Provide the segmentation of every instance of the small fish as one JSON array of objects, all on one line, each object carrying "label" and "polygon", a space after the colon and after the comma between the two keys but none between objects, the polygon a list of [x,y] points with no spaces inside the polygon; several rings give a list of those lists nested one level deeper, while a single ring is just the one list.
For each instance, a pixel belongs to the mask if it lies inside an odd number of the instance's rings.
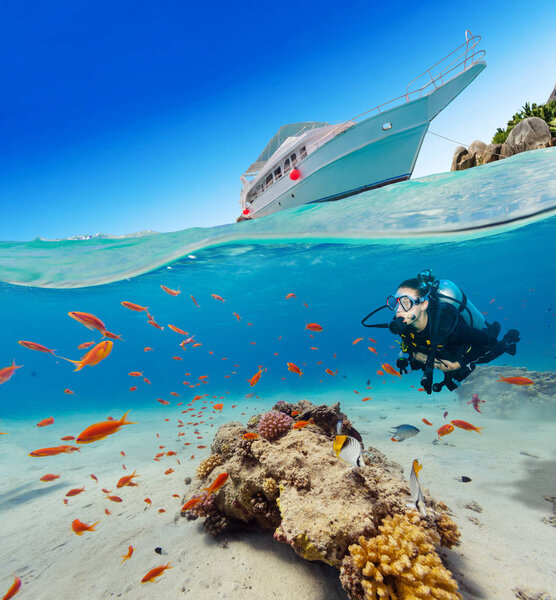
[{"label": "small fish", "polygon": [[453,432],[454,428],[454,426],[450,423],[448,423],[443,425],[437,430],[437,434],[439,438],[440,438]]},{"label": "small fish", "polygon": [[0,369],[0,384],[7,382],[13,375],[16,369],[22,368],[22,365],[15,365],[15,360],[14,358],[11,366]]},{"label": "small fish", "polygon": [[19,340],[18,343],[19,344],[28,349],[29,349],[46,353],[50,353],[55,356],[55,350],[50,349],[40,344],[28,341]]},{"label": "small fish", "polygon": [[206,493],[205,494],[199,495],[192,498],[182,506],[181,511],[184,512],[191,509],[192,508],[205,501],[207,497]]},{"label": "small fish", "polygon": [[430,422],[425,418],[423,418],[422,421],[424,423],[427,425],[431,426],[434,424]]},{"label": "small fish", "polygon": [[118,335],[111,332],[107,330],[104,331],[104,336],[109,338],[112,339],[122,340],[121,335]]},{"label": "small fish", "polygon": [[374,347],[370,346],[369,345],[368,350],[376,355],[378,354],[377,351]]},{"label": "small fish", "polygon": [[217,491],[224,485],[228,478],[228,473],[222,473],[217,476],[214,482],[207,488],[203,488],[202,491],[207,491],[207,496],[209,496]]},{"label": "small fish", "polygon": [[85,491],[85,488],[74,488],[72,489],[71,489],[65,494],[67,498],[68,497],[72,497],[77,495]]},{"label": "small fish", "polygon": [[448,415],[448,411],[446,411],[443,413],[443,417],[446,418]]},{"label": "small fish", "polygon": [[35,426],[40,427],[44,427],[50,425],[54,423],[54,417],[50,417],[42,420]]},{"label": "small fish", "polygon": [[173,290],[169,288],[164,285],[160,285],[161,289],[171,296],[176,296],[180,294],[181,293],[178,287],[178,290]]},{"label": "small fish", "polygon": [[356,339],[352,342],[352,345],[354,345],[358,343],[364,339],[364,338],[361,337]]},{"label": "small fish", "polygon": [[168,405],[171,403],[168,401],[163,399],[157,398],[157,401],[163,405]]},{"label": "small fish", "polygon": [[97,479],[96,475],[92,474],[90,474],[90,476],[98,485],[98,477]]},{"label": "small fish", "polygon": [[99,318],[92,314],[83,312],[71,311],[67,313],[69,316],[83,325],[89,329],[95,329],[104,335],[106,329],[104,324]]},{"label": "small fish", "polygon": [[384,376],[384,372],[381,370],[377,370],[377,375],[382,376]]},{"label": "small fish", "polygon": [[238,321],[241,320],[241,319],[240,315],[234,312],[232,314],[235,316]]},{"label": "small fish", "polygon": [[336,376],[338,372],[338,368],[335,372],[328,368],[324,370],[326,373],[332,376]]},{"label": "small fish", "polygon": [[186,332],[178,327],[171,324],[168,324],[168,327],[173,331],[181,335],[188,335],[188,332]]},{"label": "small fish", "polygon": [[68,394],[69,395],[74,395],[74,392],[70,389],[64,389],[64,393]]},{"label": "small fish", "polygon": [[134,473],[136,473],[136,471],[135,471],[130,475],[121,477],[116,485],[117,489],[126,486],[132,486],[136,484],[132,484],[132,479],[135,477],[140,477]]},{"label": "small fish", "polygon": [[170,468],[166,470],[164,474],[167,475],[168,475],[174,472],[175,471],[171,468]]},{"label": "small fish", "polygon": [[496,382],[505,382],[509,384],[520,385],[530,385],[534,384],[534,381],[526,377],[514,376],[516,377],[505,377],[501,376]]},{"label": "small fish", "polygon": [[146,346],[148,347],[144,347],[144,352],[154,351],[153,350],[153,349],[154,348],[150,347]]},{"label": "small fish", "polygon": [[29,453],[29,456],[34,457],[41,457],[57,455],[63,453],[70,453],[74,451],[79,451],[81,449],[73,446],[65,445],[61,445],[56,447],[50,447],[39,449]]},{"label": "small fish", "polygon": [[130,422],[126,420],[126,417],[130,411],[128,411],[118,420],[109,420],[97,423],[94,424],[88,427],[77,437],[76,442],[82,444],[94,442],[105,438],[109,435],[111,435],[119,431],[122,426],[131,424],[135,424],[135,422]]},{"label": "small fish", "polygon": [[75,533],[80,536],[87,531],[97,531],[94,529],[95,525],[99,523],[98,521],[92,524],[93,525],[88,525],[82,522],[78,519],[75,519],[72,523],[71,527],[74,532]]},{"label": "small fish", "polygon": [[479,407],[481,403],[485,403],[487,401],[481,400],[480,400],[477,394],[473,394],[472,396],[472,400],[466,403],[468,404],[472,404],[474,409],[478,412],[482,414],[482,412]]},{"label": "small fish", "polygon": [[105,508],[104,511],[106,515],[111,515],[111,511],[109,509]]},{"label": "small fish", "polygon": [[453,420],[452,419],[451,424],[459,428],[461,428],[468,431],[477,431],[475,432],[481,433],[482,428],[484,427],[477,427],[465,421],[461,420]]},{"label": "small fish", "polygon": [[259,366],[259,369],[257,373],[255,373],[249,381],[251,387],[252,387],[258,383],[262,374],[263,370],[262,366]]},{"label": "small fish", "polygon": [[303,428],[310,424],[314,424],[314,420],[315,419],[311,418],[308,420],[304,420],[298,421],[292,425],[292,429],[298,430]]},{"label": "small fish", "polygon": [[303,373],[298,366],[291,362],[287,362],[287,367],[289,371],[298,374],[300,377],[304,374]]},{"label": "small fish", "polygon": [[259,434],[251,432],[249,432],[242,435],[242,438],[248,440],[252,440],[259,439]]},{"label": "small fish", "polygon": [[166,563],[168,564],[162,566],[156,567],[147,572],[147,574],[142,578],[141,583],[152,582],[158,577],[162,575],[165,570],[174,567],[169,567],[170,563]]},{"label": "small fish", "polygon": [[135,391],[137,390],[137,386],[133,386],[129,388],[129,391]]},{"label": "small fish", "polygon": [[293,412],[292,410],[291,416],[296,416],[301,412],[298,410],[294,410]]},{"label": "small fish", "polygon": [[143,378],[143,381],[150,385],[151,385],[151,381],[147,378]]},{"label": "small fish", "polygon": [[199,306],[194,296],[192,295],[190,295],[190,296],[192,300],[195,305],[195,306],[199,307]]},{"label": "small fish", "polygon": [[[344,435],[336,435],[333,444],[333,450],[337,457],[351,465],[353,467],[361,467],[365,465],[362,452],[362,447],[359,441],[353,437]],[[341,421],[339,421],[339,427],[341,430]]]},{"label": "small fish", "polygon": [[112,352],[113,342],[106,340],[96,345],[79,360],[74,360],[61,357],[62,359],[75,364],[79,366],[73,371],[78,371],[87,366],[95,366],[104,359]]},{"label": "small fish", "polygon": [[124,301],[120,303],[122,304],[121,305],[133,311],[138,312],[146,312],[148,311],[148,307],[144,307],[137,304],[125,301]]},{"label": "small fish", "polygon": [[401,379],[401,374],[395,369],[390,365],[387,363],[381,365],[382,369],[387,373],[391,375],[400,377]]},{"label": "small fish", "polygon": [[125,555],[121,555],[122,560],[123,559],[120,564],[121,564],[132,557],[134,550],[132,545],[129,545],[127,554]]},{"label": "small fish", "polygon": [[426,511],[424,498],[418,478],[419,471],[423,468],[422,467],[416,458],[412,463],[412,467],[410,477],[411,505],[410,503],[409,506],[414,506],[420,512],[423,517],[427,517],[427,511]]},{"label": "small fish", "polygon": [[216,300],[223,302],[226,302],[222,297],[216,294],[211,294],[211,298],[212,297]]},{"label": "small fish", "polygon": [[22,580],[14,575],[14,581],[4,596],[2,600],[11,600],[11,598],[13,598],[20,588],[22,584]]},{"label": "small fish", "polygon": [[150,506],[152,505],[152,502],[150,498],[145,498],[144,501],[146,503]]},{"label": "small fish", "polygon": [[107,495],[106,498],[111,501],[119,503],[123,502],[122,498],[118,496],[112,495]]},{"label": "small fish", "polygon": [[403,424],[392,428],[395,430],[388,432],[394,435],[390,439],[396,442],[401,442],[409,438],[416,436],[420,431],[419,429],[411,425],[407,424]]},{"label": "small fish", "polygon": [[52,481],[56,479],[60,478],[60,474],[44,474],[40,479],[41,481],[46,482]]},{"label": "small fish", "polygon": [[223,403],[217,403],[219,404],[214,404],[213,407],[214,410],[222,411],[223,407],[224,407]]},{"label": "small fish", "polygon": [[305,328],[307,330],[313,331],[316,332],[322,332],[323,330],[322,326],[316,323],[308,323]]},{"label": "small fish", "polygon": [[288,293],[285,298],[287,301],[287,299],[296,298],[295,294],[293,293]]},{"label": "small fish", "polygon": [[148,319],[148,324],[160,330],[162,330],[165,328],[161,326],[153,319]]},{"label": "small fish", "polygon": [[93,345],[95,342],[93,341],[89,341],[91,342],[86,342],[79,345],[78,346],[77,348],[80,349],[86,349]]}]

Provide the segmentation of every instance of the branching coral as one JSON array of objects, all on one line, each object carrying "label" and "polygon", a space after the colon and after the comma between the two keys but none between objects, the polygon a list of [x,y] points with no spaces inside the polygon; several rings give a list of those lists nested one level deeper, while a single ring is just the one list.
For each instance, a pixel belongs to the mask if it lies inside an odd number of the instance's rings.
[{"label": "branching coral", "polygon": [[277,438],[290,429],[293,422],[293,419],[285,413],[273,410],[263,414],[259,421],[258,432],[261,437],[271,441]]},{"label": "branching coral", "polygon": [[198,479],[205,479],[212,471],[216,466],[222,465],[222,456],[218,454],[212,454],[200,463],[197,469],[196,475]]},{"label": "branching coral", "polygon": [[274,478],[266,478],[263,483],[263,490],[266,497],[270,500],[274,500],[278,495],[278,485]]},{"label": "branching coral", "polygon": [[461,600],[462,596],[457,591],[457,585],[450,573],[444,566],[434,548],[440,541],[439,536],[417,524],[411,522],[411,516],[398,514],[391,517],[386,517],[379,528],[380,534],[370,539],[361,536],[358,544],[349,545],[352,563],[347,556],[342,566],[345,579],[350,580],[351,588],[355,589],[354,573],[360,568],[362,577],[361,585],[365,593],[364,600],[423,600],[431,598],[446,600]]},{"label": "branching coral", "polygon": [[450,519],[446,513],[442,513],[435,521],[437,530],[440,535],[440,542],[443,547],[451,548],[460,544],[460,539],[461,535],[455,522],[451,519]]}]

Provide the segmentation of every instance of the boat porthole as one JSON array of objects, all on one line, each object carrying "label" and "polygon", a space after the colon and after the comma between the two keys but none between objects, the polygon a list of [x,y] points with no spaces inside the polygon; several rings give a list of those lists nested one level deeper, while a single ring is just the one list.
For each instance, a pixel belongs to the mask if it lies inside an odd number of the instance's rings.
[{"label": "boat porthole", "polygon": [[382,129],[385,131],[391,129],[392,127],[392,125],[390,121],[386,122],[382,125]]}]

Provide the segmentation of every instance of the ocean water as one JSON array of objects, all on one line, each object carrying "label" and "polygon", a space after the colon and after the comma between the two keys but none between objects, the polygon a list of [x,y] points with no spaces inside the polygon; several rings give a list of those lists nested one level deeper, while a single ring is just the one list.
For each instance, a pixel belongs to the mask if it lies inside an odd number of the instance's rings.
[{"label": "ocean water", "polygon": [[[516,327],[522,335],[516,356],[503,355],[494,363],[553,373],[556,357],[554,330],[555,297],[556,148],[527,153],[469,171],[436,175],[375,190],[338,202],[298,208],[251,222],[169,233],[54,241],[0,242],[0,312],[2,319],[0,366],[23,365],[0,389],[1,408],[0,469],[1,548],[12,558],[1,566],[0,580],[8,582],[10,572],[30,570],[25,544],[15,540],[5,518],[28,502],[36,516],[47,493],[60,504],[67,488],[85,485],[90,467],[106,473],[126,460],[93,444],[72,455],[37,459],[26,456],[35,448],[58,445],[61,435],[76,434],[93,422],[131,410],[130,419],[139,422],[118,432],[118,448],[135,447],[134,469],[152,469],[152,454],[162,438],[177,444],[175,419],[196,394],[225,405],[221,413],[208,410],[199,431],[208,446],[217,423],[246,418],[282,400],[341,401],[342,409],[365,418],[398,403],[397,421],[404,422],[404,406],[454,401],[454,394],[445,390],[429,397],[418,391],[420,371],[401,378],[377,375],[383,363],[395,364],[399,346],[388,330],[363,328],[360,320],[383,303],[401,281],[431,267],[439,278],[454,280],[489,321],[498,320],[503,332]],[[18,340],[30,340],[56,350],[58,355],[78,360],[85,352],[76,346],[102,337],[68,317],[68,311],[90,312],[102,319],[108,330],[120,335],[108,359],[74,373],[72,363],[18,346]],[[162,330],[148,324],[146,315],[121,306],[123,300],[146,306]],[[53,485],[38,481],[42,473],[74,471],[71,477]],[[184,337],[168,328],[170,323],[184,330],[201,345],[179,347]],[[53,415],[55,425],[37,429],[36,422]],[[207,452],[204,448],[189,460],[189,472]],[[376,322],[388,322],[392,314],[387,309],[376,314]],[[287,369],[286,362],[293,362],[303,370],[301,378]],[[255,388],[248,382],[261,366],[265,369]],[[380,444],[388,442],[387,426],[400,423],[385,420]],[[30,597],[55,598],[37,587]],[[322,332],[306,330],[307,323],[320,323]],[[181,291],[176,297],[167,294],[160,285]],[[41,583],[36,572],[28,577],[29,585]],[[128,373],[139,370],[151,383]],[[88,464],[80,480],[79,460]],[[106,598],[101,592],[83,597]]]}]

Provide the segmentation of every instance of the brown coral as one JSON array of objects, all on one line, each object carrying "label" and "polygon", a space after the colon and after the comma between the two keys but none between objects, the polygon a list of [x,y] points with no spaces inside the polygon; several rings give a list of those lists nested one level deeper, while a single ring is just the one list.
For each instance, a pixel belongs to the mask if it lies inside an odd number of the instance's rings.
[{"label": "brown coral", "polygon": [[223,531],[228,527],[230,523],[228,519],[220,513],[216,512],[212,512],[212,513],[208,515],[204,522],[204,526],[210,534],[211,536],[215,537]]},{"label": "brown coral", "polygon": [[222,465],[222,456],[219,454],[212,454],[202,461],[197,468],[196,475],[198,479],[205,479],[212,471],[216,466]]},{"label": "brown coral", "polygon": [[361,536],[358,544],[349,545],[349,549],[353,562],[352,566],[348,561],[349,557],[343,560],[342,571],[350,574],[353,580],[354,566],[361,570],[362,577],[361,585],[365,593],[364,600],[394,600],[403,599],[424,600],[430,598],[441,598],[445,600],[461,600],[462,596],[457,591],[457,585],[450,572],[444,566],[435,550],[435,545],[439,543],[440,537],[436,534],[411,521],[412,516],[397,514],[392,517],[386,517],[379,528],[380,534],[369,539]]},{"label": "brown coral", "polygon": [[440,535],[440,541],[441,545],[450,548],[460,545],[460,539],[461,535],[455,522],[451,519],[450,519],[446,513],[442,513],[435,521],[437,530]]}]

